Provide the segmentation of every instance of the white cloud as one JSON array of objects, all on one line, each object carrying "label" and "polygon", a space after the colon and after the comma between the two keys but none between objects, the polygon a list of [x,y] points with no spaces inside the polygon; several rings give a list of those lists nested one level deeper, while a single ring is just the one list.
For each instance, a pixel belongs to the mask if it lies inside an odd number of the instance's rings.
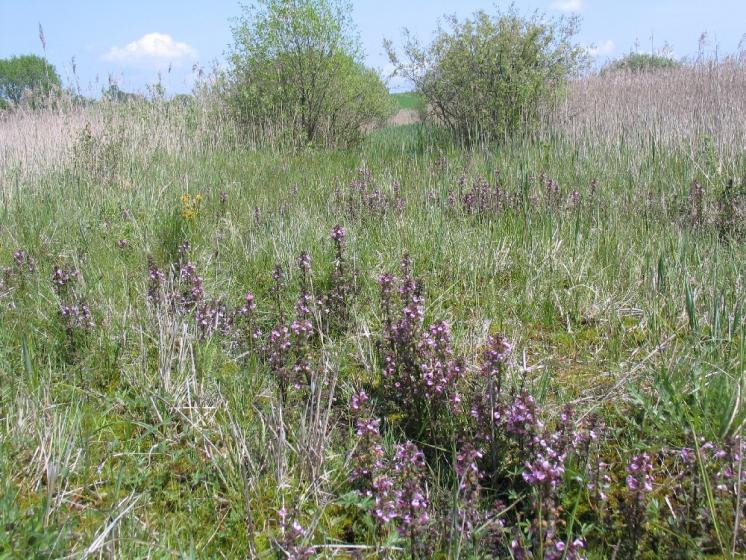
[{"label": "white cloud", "polygon": [[550,6],[551,9],[567,12],[580,12],[583,8],[583,0],[555,0]]},{"label": "white cloud", "polygon": [[123,47],[112,47],[109,52],[101,56],[104,60],[123,63],[156,62],[177,62],[184,59],[195,59],[196,51],[187,43],[175,41],[170,35],[155,32],[147,34]]},{"label": "white cloud", "polygon": [[614,51],[615,45],[612,40],[606,40],[597,45],[587,48],[588,54],[593,57],[604,56],[610,55]]}]

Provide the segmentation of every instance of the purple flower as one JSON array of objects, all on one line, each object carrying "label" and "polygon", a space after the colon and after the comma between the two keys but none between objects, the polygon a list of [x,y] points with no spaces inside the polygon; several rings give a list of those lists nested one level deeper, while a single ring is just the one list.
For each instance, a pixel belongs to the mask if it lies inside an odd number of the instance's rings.
[{"label": "purple flower", "polygon": [[299,320],[292,322],[290,328],[293,334],[298,337],[308,337],[312,334],[313,330],[313,326],[309,320]]},{"label": "purple flower", "polygon": [[202,301],[205,295],[202,276],[198,275],[195,265],[189,261],[180,267],[180,279],[182,287],[180,299],[178,303],[186,310],[193,308]]},{"label": "purple flower", "polygon": [[250,316],[256,309],[255,296],[250,292],[244,296],[244,304],[238,309],[237,314],[243,316]]},{"label": "purple flower", "polygon": [[694,464],[695,457],[692,448],[682,448],[679,453],[681,460],[686,464]]},{"label": "purple flower", "polygon": [[311,258],[307,251],[303,251],[298,258],[298,265],[301,271],[305,274],[309,273],[311,269]]},{"label": "purple flower", "polygon": [[535,399],[529,394],[524,392],[516,396],[512,403],[507,409],[505,413],[505,428],[508,434],[519,436],[526,436],[542,428],[543,425],[537,416],[536,405]]},{"label": "purple flower", "polygon": [[213,300],[208,302],[198,303],[195,314],[195,319],[199,332],[201,338],[207,338],[217,332],[223,335],[229,334],[232,326],[231,318],[224,304],[218,300]]},{"label": "purple flower", "polygon": [[390,298],[393,290],[393,286],[395,281],[395,277],[390,273],[386,273],[379,276],[378,283],[381,289],[382,297],[385,298]]},{"label": "purple flower", "polygon": [[273,268],[272,278],[274,282],[273,289],[274,291],[278,291],[282,288],[284,281],[284,273],[281,266],[278,264]]},{"label": "purple flower", "polygon": [[546,484],[553,490],[557,488],[565,471],[565,464],[566,454],[559,447],[561,444],[561,438],[558,432],[553,433],[542,437],[535,436],[533,440],[534,446],[533,456],[531,461],[525,463],[525,469],[522,475],[524,480],[529,484],[534,485]]},{"label": "purple flower", "polygon": [[25,251],[18,249],[13,254],[14,266],[18,272],[26,272],[31,273],[35,272],[36,268],[35,262],[33,258],[28,255]]},{"label": "purple flower", "polygon": [[359,412],[368,402],[369,398],[367,394],[364,390],[360,390],[351,397],[350,409],[355,413]]},{"label": "purple flower", "polygon": [[86,331],[94,329],[95,325],[90,309],[84,302],[79,304],[64,304],[59,306],[59,313],[67,331],[71,333],[76,330]]},{"label": "purple flower", "polygon": [[357,420],[356,425],[356,435],[359,436],[374,435],[378,435],[379,433],[380,420],[376,419],[368,418],[366,419],[361,419]]},{"label": "purple flower", "polygon": [[650,492],[653,490],[652,464],[650,457],[646,452],[642,454],[634,456],[626,468],[628,475],[625,480],[630,491],[643,493]]},{"label": "purple flower", "polygon": [[70,283],[75,281],[79,276],[79,272],[73,269],[69,270],[66,270],[60,267],[55,266],[53,270],[52,282],[59,295]]},{"label": "purple flower", "polygon": [[155,264],[151,263],[148,269],[148,284],[147,297],[150,302],[156,304],[160,302],[163,284],[165,283],[165,275]]},{"label": "purple flower", "polygon": [[344,227],[338,224],[332,229],[331,238],[336,242],[341,242],[346,236],[346,231]]},{"label": "purple flower", "polygon": [[283,507],[277,513],[279,520],[280,533],[279,546],[283,553],[285,558],[292,560],[305,560],[313,557],[317,554],[314,546],[306,546],[304,543],[308,536],[308,532],[295,517],[289,514],[287,510]]},{"label": "purple flower", "polygon": [[187,239],[179,245],[178,250],[179,256],[182,261],[186,258],[186,256],[190,253],[192,248],[190,243]]}]

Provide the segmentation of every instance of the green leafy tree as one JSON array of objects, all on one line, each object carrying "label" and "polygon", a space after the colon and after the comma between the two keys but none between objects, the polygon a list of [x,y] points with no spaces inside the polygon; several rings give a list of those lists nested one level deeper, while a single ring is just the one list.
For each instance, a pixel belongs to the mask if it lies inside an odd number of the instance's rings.
[{"label": "green leafy tree", "polygon": [[662,70],[675,69],[679,68],[683,65],[678,61],[669,56],[662,54],[639,53],[634,52],[611,62],[603,69],[606,71],[627,71],[635,73],[652,72]]},{"label": "green leafy tree", "polygon": [[424,98],[434,119],[448,127],[463,141],[502,140],[520,132],[529,132],[534,129],[542,108],[551,105],[563,91],[568,80],[587,64],[586,51],[572,41],[580,26],[576,17],[551,20],[537,13],[530,17],[523,17],[512,9],[492,15],[480,10],[462,23],[456,16],[445,16],[445,27],[440,25],[431,44],[423,46],[405,30],[403,56],[398,54],[391,41],[385,41],[384,45],[395,68],[395,74],[409,79]]},{"label": "green leafy tree", "polygon": [[365,127],[383,120],[392,112],[393,104],[384,83],[376,72],[364,66],[362,52],[353,23],[350,18],[351,6],[343,0],[260,0],[256,6],[245,7],[243,16],[233,29],[234,45],[230,59],[231,64],[226,85],[228,98],[242,123],[250,127],[269,128],[289,133],[294,141],[331,145],[352,144],[360,140]]},{"label": "green leafy tree", "polygon": [[61,81],[54,67],[43,58],[35,55],[23,55],[0,60],[0,98],[9,103],[18,104],[28,95],[33,99],[42,99],[48,97],[53,90],[60,88]]}]

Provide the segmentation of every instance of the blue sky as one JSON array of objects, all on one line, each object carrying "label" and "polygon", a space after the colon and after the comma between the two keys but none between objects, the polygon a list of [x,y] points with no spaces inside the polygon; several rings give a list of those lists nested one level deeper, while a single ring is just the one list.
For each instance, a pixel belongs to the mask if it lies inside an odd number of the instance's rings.
[{"label": "blue sky", "polygon": [[[221,61],[231,41],[231,19],[241,13],[237,0],[130,0],[126,1],[64,0],[0,0],[0,58],[27,53],[44,54],[39,37],[39,23],[44,29],[47,57],[56,67],[65,82],[73,83],[72,60],[74,56],[78,82],[83,93],[94,96],[107,84],[110,76],[126,91],[145,91],[146,84],[156,82],[159,72],[169,93],[190,91],[194,64],[209,68],[214,61]],[[552,15],[578,13],[583,19],[578,41],[590,47],[594,45],[598,63],[628,53],[637,43],[640,50],[651,50],[651,35],[654,48],[659,50],[667,41],[676,57],[696,55],[700,34],[708,33],[710,53],[717,44],[720,54],[736,52],[746,31],[746,0],[534,0],[517,0],[514,5],[525,14],[538,9]],[[430,37],[440,15],[454,13],[464,17],[479,9],[491,9],[495,3],[475,0],[353,0],[354,18],[359,30],[369,65],[385,69],[387,61],[381,45],[384,37],[399,39],[405,26],[424,41]]]}]

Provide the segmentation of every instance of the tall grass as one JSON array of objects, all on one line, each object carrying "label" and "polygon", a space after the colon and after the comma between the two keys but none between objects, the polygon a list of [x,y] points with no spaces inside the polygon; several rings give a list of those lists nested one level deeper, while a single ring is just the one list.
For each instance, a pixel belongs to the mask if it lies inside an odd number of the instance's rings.
[{"label": "tall grass", "polygon": [[730,164],[734,156],[742,152],[746,141],[744,137],[743,116],[746,111],[746,74],[743,63],[731,60],[720,64],[708,62],[651,72],[609,71],[587,77],[572,83],[564,107],[554,117],[550,130],[558,128],[573,141],[582,142],[592,138],[597,143],[632,147],[640,155],[674,146],[691,151],[699,151],[706,142],[711,142],[716,152]]},{"label": "tall grass", "polygon": [[[732,558],[743,552],[743,496],[740,481],[726,500],[719,492],[706,441],[723,448],[744,430],[744,244],[738,227],[723,228],[721,193],[731,178],[742,189],[744,112],[741,70],[727,66],[646,76],[597,75],[573,86],[563,118],[538,138],[465,152],[429,124],[373,131],[359,150],[286,150],[238,132],[214,105],[130,104],[11,114],[0,120],[0,265],[6,269],[0,284],[0,523],[0,551],[10,557],[251,557],[313,553],[326,557],[401,557],[432,554],[412,544],[420,541],[451,557],[486,556],[492,544],[505,554],[512,537],[493,523],[498,516],[515,535],[534,535],[536,526],[515,517],[552,500],[503,471],[485,472],[474,511],[485,514],[472,530],[451,510],[467,498],[452,474],[461,416],[426,416],[434,422],[412,435],[418,416],[396,406],[381,374],[386,315],[379,298],[378,275],[397,270],[405,252],[423,289],[425,325],[445,319],[452,330],[454,353],[465,358],[465,378],[476,384],[489,337],[502,332],[514,349],[503,370],[507,385],[535,396],[547,426],[554,426],[566,404],[574,406],[577,425],[597,414],[608,428],[599,451],[612,479],[607,513],[596,512],[569,465],[560,499],[563,537],[583,536],[589,558],[710,553]],[[378,520],[350,478],[364,451],[348,401],[363,387],[370,393],[386,457],[408,436],[423,450],[428,464],[422,479],[433,520],[449,519],[449,529],[408,538]],[[312,373],[284,398],[276,380],[285,373],[258,347],[294,315],[301,277],[295,258],[309,251],[313,270],[306,289],[326,301],[313,308],[314,336],[300,352],[312,365]],[[219,300],[230,309],[243,304],[246,291],[255,296],[257,340],[206,331],[183,301],[193,277],[183,271],[187,260],[196,266],[206,307]],[[645,452],[654,458],[654,484],[650,494],[630,493],[624,468]],[[685,494],[673,473],[682,450],[695,449],[697,472]],[[89,306],[96,327],[80,327],[59,311],[62,306]],[[346,303],[338,321],[322,310],[341,292]],[[81,273],[62,288],[52,282],[55,267]],[[701,220],[690,188],[695,181],[703,185]],[[336,223],[347,229],[341,250],[329,236]],[[284,270],[284,289],[272,276],[276,263]],[[505,464],[521,455],[517,448],[505,447]],[[154,267],[164,275],[153,293]],[[676,499],[691,496],[690,511]],[[634,524],[618,512],[635,511]],[[187,193],[203,202],[183,202]]]}]

